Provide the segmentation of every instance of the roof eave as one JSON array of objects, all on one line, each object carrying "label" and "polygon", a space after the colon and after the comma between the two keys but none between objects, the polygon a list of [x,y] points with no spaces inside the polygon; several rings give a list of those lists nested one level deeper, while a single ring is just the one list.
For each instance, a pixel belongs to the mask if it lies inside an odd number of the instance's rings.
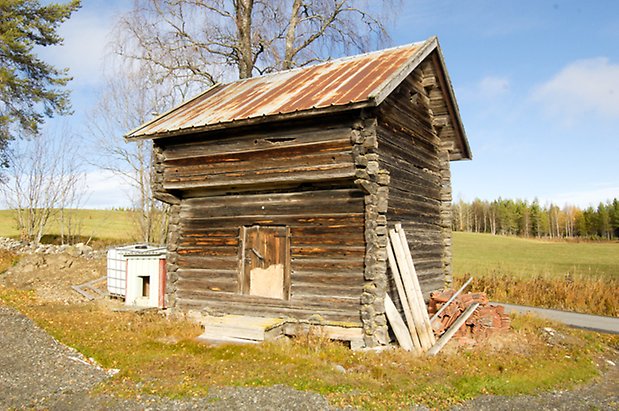
[{"label": "roof eave", "polygon": [[175,111],[183,107],[191,102],[196,100],[200,98],[206,94],[210,92],[215,88],[219,86],[222,83],[216,83],[206,89],[206,90],[187,100],[182,102],[163,113],[142,124],[124,135],[125,141],[142,140],[152,138],[150,135],[140,135],[138,131],[143,130],[165,117],[166,117]]},{"label": "roof eave", "polygon": [[237,128],[289,120],[294,120],[312,117],[316,115],[338,113],[376,106],[376,101],[372,98],[363,101],[342,105],[314,108],[307,110],[265,116],[261,116],[235,120],[202,126],[198,127],[182,128],[175,130],[168,130],[163,132],[144,134],[133,134],[147,125],[145,125],[125,136],[125,139],[130,141],[156,139],[220,130],[225,129]]},{"label": "roof eave", "polygon": [[460,149],[457,153],[453,153],[453,157],[449,157],[451,161],[460,160],[472,160],[473,157],[460,114],[459,109],[453,88],[438,40],[436,38],[435,57],[432,61],[439,66],[437,72],[439,75],[439,81],[442,83],[441,88],[445,94],[448,110],[454,124],[454,128],[460,144]]}]

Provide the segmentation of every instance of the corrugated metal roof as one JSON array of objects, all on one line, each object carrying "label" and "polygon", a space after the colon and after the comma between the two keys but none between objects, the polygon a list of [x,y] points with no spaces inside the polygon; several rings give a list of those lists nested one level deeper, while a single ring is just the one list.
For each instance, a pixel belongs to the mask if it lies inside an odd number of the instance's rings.
[{"label": "corrugated metal roof", "polygon": [[435,37],[427,41],[330,61],[312,66],[216,85],[203,93],[132,131],[126,137],[130,139],[156,137],[206,129],[219,125],[247,120],[307,112],[318,112],[354,106],[367,106],[379,104],[419,62],[424,57],[438,45]]}]

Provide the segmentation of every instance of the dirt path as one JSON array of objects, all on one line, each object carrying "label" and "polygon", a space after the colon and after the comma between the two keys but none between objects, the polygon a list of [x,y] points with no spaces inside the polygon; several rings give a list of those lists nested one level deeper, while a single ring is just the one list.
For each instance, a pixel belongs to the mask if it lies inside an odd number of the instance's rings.
[{"label": "dirt path", "polygon": [[[107,395],[92,395],[92,389],[110,376],[106,371],[90,364],[77,352],[59,343],[38,327],[28,318],[0,303],[0,409],[101,410],[190,410],[194,409],[227,410],[247,409],[258,410],[323,410],[330,409],[326,399],[317,394],[299,391],[283,386],[253,388],[233,387],[212,389],[207,397],[182,400],[173,400],[157,397],[143,396],[138,399],[121,399]],[[0,283],[5,282],[20,289],[34,289],[41,300],[70,303],[81,297],[69,287],[101,276],[102,262],[98,259],[79,258],[64,254],[43,255],[36,254],[25,257],[0,278]],[[547,392],[536,396],[503,397],[499,396],[481,396],[454,409],[461,410],[517,410],[524,409],[547,410],[619,410],[619,352],[613,360],[618,366],[609,366],[609,371],[596,382],[575,390]]]},{"label": "dirt path", "polygon": [[[0,409],[101,410],[195,410],[199,409],[220,410],[250,409],[255,410],[330,410],[327,400],[318,394],[293,390],[285,386],[254,388],[231,387],[213,390],[209,396],[190,400],[172,400],[164,398],[145,396],[139,399],[121,399],[107,395],[93,395],[90,390],[109,376],[107,371],[87,363],[79,353],[57,342],[29,319],[16,311],[0,304],[0,405]],[[519,410],[524,409],[547,410],[619,410],[619,364],[609,367],[609,371],[595,383],[570,391],[555,391],[533,396],[482,396],[458,407],[453,410]]]}]

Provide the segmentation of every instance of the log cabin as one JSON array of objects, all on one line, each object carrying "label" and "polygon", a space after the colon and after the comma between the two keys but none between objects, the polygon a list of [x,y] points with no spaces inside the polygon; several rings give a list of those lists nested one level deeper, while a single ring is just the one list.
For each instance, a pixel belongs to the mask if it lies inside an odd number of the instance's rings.
[{"label": "log cabin", "polygon": [[390,341],[383,302],[386,292],[397,301],[386,262],[387,229],[400,222],[406,231],[424,293],[451,281],[451,191],[449,162],[472,157],[437,37],[426,41],[213,86],[199,95],[128,133],[126,140],[152,139],[154,164],[153,190],[156,198],[171,205],[167,246],[167,307],[178,311],[196,310],[209,315],[227,314],[288,319],[292,322],[322,325],[330,330],[347,329],[346,338],[371,347]]}]

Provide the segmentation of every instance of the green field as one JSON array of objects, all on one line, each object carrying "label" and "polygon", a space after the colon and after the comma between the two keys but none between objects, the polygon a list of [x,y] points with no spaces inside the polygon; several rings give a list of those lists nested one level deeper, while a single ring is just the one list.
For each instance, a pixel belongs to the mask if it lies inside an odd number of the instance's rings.
[{"label": "green field", "polygon": [[505,274],[518,277],[545,276],[562,276],[570,275],[615,278],[619,278],[619,243],[597,242],[581,242],[549,241],[473,233],[453,232],[453,270],[456,275],[484,276],[490,274]]},{"label": "green field", "polygon": [[[119,243],[136,240],[138,238],[137,233],[137,221],[133,213],[129,211],[107,210],[68,210],[74,222],[78,235],[86,240],[90,238],[104,244]],[[18,231],[14,212],[9,210],[0,210],[0,236],[15,238],[19,237],[19,231]],[[57,223],[52,223],[46,231],[46,235],[57,236],[61,233]]]}]

